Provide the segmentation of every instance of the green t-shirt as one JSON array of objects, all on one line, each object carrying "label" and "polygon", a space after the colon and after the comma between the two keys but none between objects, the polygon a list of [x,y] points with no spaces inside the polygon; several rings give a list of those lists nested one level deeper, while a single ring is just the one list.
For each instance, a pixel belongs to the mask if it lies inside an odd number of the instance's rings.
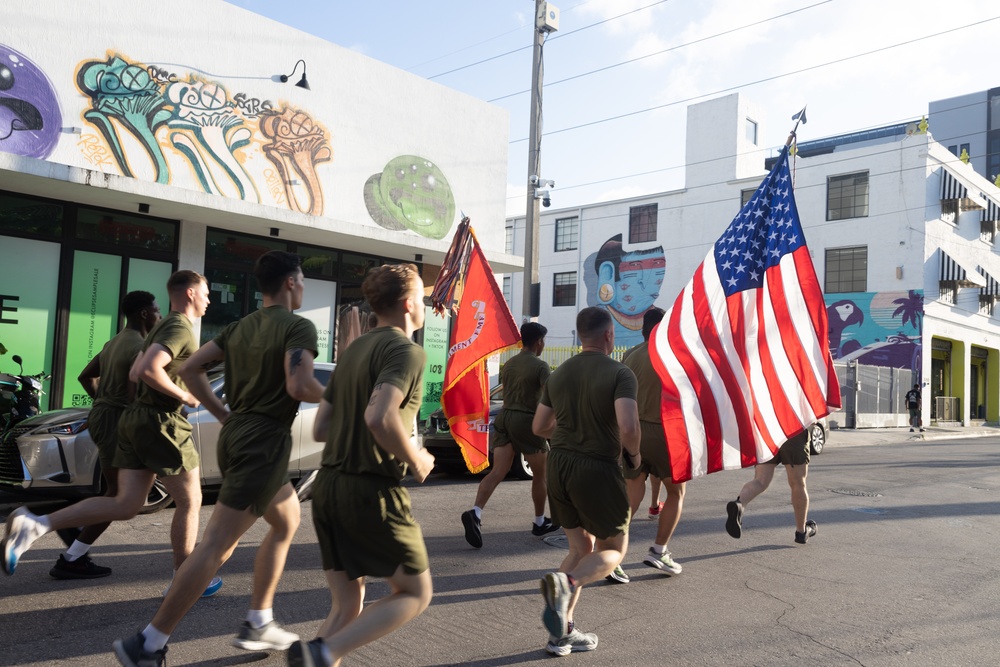
[{"label": "green t-shirt", "polygon": [[637,396],[638,413],[640,420],[655,423],[661,423],[661,407],[662,383],[651,362],[648,342],[644,342],[630,350],[631,354],[624,357],[623,362],[635,375],[638,383]]},{"label": "green t-shirt", "polygon": [[543,388],[540,403],[552,408],[555,412],[556,428],[550,442],[552,448],[565,447],[585,456],[617,462],[622,452],[614,401],[621,398],[636,399],[637,383],[635,376],[626,366],[599,352],[582,352],[563,363],[553,372]]},{"label": "green t-shirt", "polygon": [[106,343],[101,352],[99,361],[100,373],[94,405],[124,408],[129,404],[129,373],[136,358],[143,349],[144,338],[137,330],[126,328]]},{"label": "green t-shirt", "polygon": [[314,358],[317,354],[317,332],[312,322],[278,305],[258,310],[226,327],[213,341],[225,352],[225,390],[229,409],[234,413],[263,415],[291,427],[300,403],[287,393],[284,365],[286,352],[295,349],[307,350]]},{"label": "green t-shirt", "polygon": [[[154,344],[161,344],[173,357],[164,370],[173,382],[186,391],[186,386],[176,373],[183,362],[199,347],[193,333],[192,322],[182,313],[172,311],[160,321],[146,337],[142,350],[144,352]],[[139,381],[137,388],[136,400],[141,403],[161,410],[179,412],[183,405],[181,401],[158,391]]]},{"label": "green t-shirt", "polygon": [[423,349],[411,340],[397,327],[386,326],[376,328],[356,339],[340,358],[322,397],[332,405],[331,423],[322,458],[322,465],[350,474],[374,474],[401,480],[406,471],[406,467],[378,445],[365,423],[364,415],[374,387],[383,382],[402,390],[403,399],[398,409],[405,428],[413,425],[422,400],[423,374],[426,357]]},{"label": "green t-shirt", "polygon": [[548,364],[530,351],[522,349],[520,353],[514,356],[504,364],[500,372],[500,377],[503,387],[503,409],[508,410],[520,411],[533,414],[536,410],[543,386],[551,374],[551,370]]}]

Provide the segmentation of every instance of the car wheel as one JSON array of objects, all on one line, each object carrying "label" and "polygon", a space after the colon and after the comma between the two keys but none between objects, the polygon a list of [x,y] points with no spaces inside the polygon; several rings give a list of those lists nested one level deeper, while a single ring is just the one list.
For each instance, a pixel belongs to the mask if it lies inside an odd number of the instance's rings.
[{"label": "car wheel", "polygon": [[318,471],[312,471],[307,475],[299,479],[295,485],[295,489],[297,497],[300,503],[311,499],[313,485],[318,474]]},{"label": "car wheel", "polygon": [[815,423],[811,428],[810,441],[810,450],[811,454],[816,455],[822,454],[825,446],[826,434],[823,425],[819,423]]},{"label": "car wheel", "polygon": [[512,464],[510,474],[517,479],[525,480],[529,480],[533,478],[533,472],[530,465],[523,454],[518,453]]},{"label": "car wheel", "polygon": [[152,487],[143,506],[138,513],[143,514],[150,514],[161,510],[169,506],[173,501],[162,482],[157,477]]}]

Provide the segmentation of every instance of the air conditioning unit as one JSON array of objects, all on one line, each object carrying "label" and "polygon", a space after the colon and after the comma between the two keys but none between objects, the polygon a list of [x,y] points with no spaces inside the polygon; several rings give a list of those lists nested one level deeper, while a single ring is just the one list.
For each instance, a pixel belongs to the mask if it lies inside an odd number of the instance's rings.
[{"label": "air conditioning unit", "polygon": [[559,28],[559,9],[549,2],[542,2],[539,7],[539,13],[536,17],[536,29],[543,33],[556,32]]}]

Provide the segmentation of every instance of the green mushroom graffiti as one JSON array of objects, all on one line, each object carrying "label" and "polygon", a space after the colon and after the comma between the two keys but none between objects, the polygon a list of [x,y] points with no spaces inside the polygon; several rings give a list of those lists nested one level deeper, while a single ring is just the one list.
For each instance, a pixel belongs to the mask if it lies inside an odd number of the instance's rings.
[{"label": "green mushroom graffiti", "polygon": [[441,170],[426,158],[410,155],[403,155],[395,158],[386,165],[382,172],[371,176],[364,185],[364,199],[369,213],[374,221],[382,227],[393,230],[408,229],[428,238],[441,239],[448,233],[454,221],[455,213],[455,201],[449,183]]}]

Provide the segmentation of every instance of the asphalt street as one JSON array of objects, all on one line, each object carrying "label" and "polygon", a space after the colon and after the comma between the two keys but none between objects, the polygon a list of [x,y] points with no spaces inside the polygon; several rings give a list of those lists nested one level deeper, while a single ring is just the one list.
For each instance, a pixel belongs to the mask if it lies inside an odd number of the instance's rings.
[{"label": "asphalt street", "polygon": [[[996,429],[959,433],[928,429],[927,440],[896,429],[876,432],[833,431],[825,453],[814,458],[807,479],[818,533],[807,545],[795,545],[788,488],[780,469],[771,488],[746,508],[743,539],[734,540],[724,532],[725,504],[751,475],[750,471],[723,472],[689,482],[684,515],[670,546],[684,573],[670,578],[641,563],[656,529],[643,510],[630,527],[631,545],[623,566],[633,579],[628,585],[599,583],[584,589],[577,611],[577,624],[601,638],[597,650],[560,659],[578,665],[688,665],[835,666],[998,665],[997,613],[1000,606],[997,511],[1000,486],[1000,441]],[[530,535],[529,483],[507,480],[499,488],[484,513],[485,546],[479,551],[466,545],[458,515],[472,504],[477,478],[434,475],[423,485],[408,484],[430,553],[436,594],[429,609],[409,625],[347,658],[344,666],[401,667],[460,665],[495,667],[558,659],[545,654],[538,580],[564,557],[559,532],[544,540]],[[115,568],[110,579],[58,582],[47,574],[62,548],[56,535],[45,536],[24,556],[14,577],[0,576],[0,665],[114,665],[109,644],[144,627],[154,612],[170,574],[169,527],[172,509],[112,526],[92,552],[95,562]],[[242,651],[230,645],[248,604],[254,551],[266,531],[258,523],[222,570],[225,586],[216,597],[199,601],[172,637],[168,665],[285,665],[284,655]],[[311,522],[311,505],[307,503],[276,601],[275,614],[284,627],[311,638],[330,605]],[[369,601],[387,593],[385,582],[374,580],[366,589]],[[204,526],[212,509],[206,505],[201,515]]]}]

